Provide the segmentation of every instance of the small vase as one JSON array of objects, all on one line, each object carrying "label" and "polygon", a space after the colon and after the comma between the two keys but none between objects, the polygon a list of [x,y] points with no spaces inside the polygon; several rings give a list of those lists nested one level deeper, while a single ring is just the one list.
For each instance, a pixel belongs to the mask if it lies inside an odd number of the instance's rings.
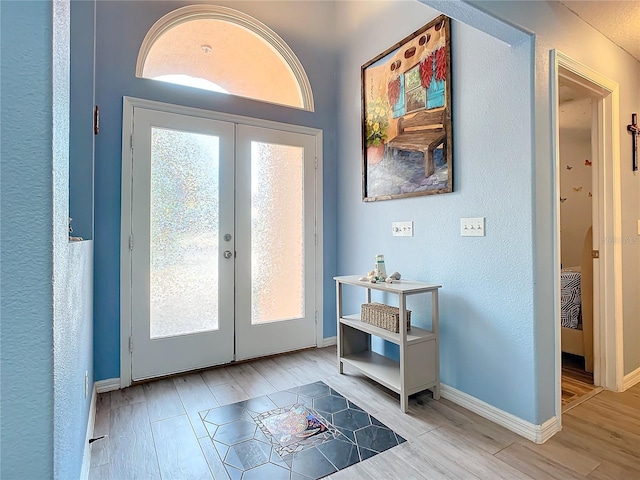
[{"label": "small vase", "polygon": [[381,144],[377,146],[371,146],[367,147],[367,165],[374,165],[380,163],[384,157],[385,149],[385,144]]}]

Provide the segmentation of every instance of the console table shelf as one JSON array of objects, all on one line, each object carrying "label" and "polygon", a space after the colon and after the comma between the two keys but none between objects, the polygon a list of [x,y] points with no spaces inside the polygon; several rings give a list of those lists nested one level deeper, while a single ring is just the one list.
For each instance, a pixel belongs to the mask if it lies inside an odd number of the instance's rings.
[{"label": "console table shelf", "polygon": [[[379,283],[373,284],[368,282],[360,281],[358,276],[341,276],[333,278],[336,282],[338,334],[338,357],[339,373],[343,373],[343,367],[345,363],[354,367],[366,376],[399,394],[401,399],[400,406],[403,412],[407,412],[409,395],[428,389],[432,389],[434,398],[439,400],[439,387],[438,290],[442,286],[404,280],[393,284]],[[406,297],[410,295],[430,293],[432,297],[432,329],[428,330],[412,326],[409,331],[401,328],[398,334],[361,321],[360,314],[344,315],[342,302],[344,285],[364,288],[366,293],[365,298],[366,303],[371,303],[371,290],[378,290],[398,295],[398,306],[401,319],[406,318]],[[372,335],[400,346],[400,360],[396,361],[371,351],[371,339]]]}]

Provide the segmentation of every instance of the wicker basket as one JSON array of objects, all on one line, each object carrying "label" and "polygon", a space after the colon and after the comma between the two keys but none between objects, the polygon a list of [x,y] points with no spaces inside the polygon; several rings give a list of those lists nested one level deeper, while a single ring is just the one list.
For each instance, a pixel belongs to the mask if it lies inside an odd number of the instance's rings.
[{"label": "wicker basket", "polygon": [[[361,321],[391,331],[395,333],[399,333],[399,309],[400,308],[373,302],[375,303],[370,303],[362,304],[361,311]],[[411,311],[407,309],[406,316],[407,330],[410,330]]]}]

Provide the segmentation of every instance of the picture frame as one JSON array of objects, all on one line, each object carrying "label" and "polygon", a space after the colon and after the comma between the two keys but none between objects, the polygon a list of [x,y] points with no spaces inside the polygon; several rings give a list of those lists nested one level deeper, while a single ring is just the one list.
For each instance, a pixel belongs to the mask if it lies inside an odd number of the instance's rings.
[{"label": "picture frame", "polygon": [[450,20],[446,15],[441,15],[374,58],[361,67],[362,124],[362,199],[366,202],[453,192],[453,153]]}]

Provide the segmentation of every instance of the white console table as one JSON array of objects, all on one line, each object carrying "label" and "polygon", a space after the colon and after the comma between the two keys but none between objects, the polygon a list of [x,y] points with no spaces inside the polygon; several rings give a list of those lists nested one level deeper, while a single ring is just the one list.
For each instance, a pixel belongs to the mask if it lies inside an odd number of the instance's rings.
[{"label": "white console table", "polygon": [[[432,390],[434,399],[439,399],[440,393],[438,321],[439,323],[438,290],[441,286],[405,280],[390,284],[360,281],[358,276],[338,276],[333,278],[336,282],[338,366],[342,375],[344,363],[351,365],[368,377],[399,394],[401,410],[407,412],[409,395],[428,389]],[[361,321],[360,313],[345,315],[343,311],[343,288],[344,284],[366,289],[365,302],[371,304],[371,290],[377,290],[397,295],[401,324],[400,333],[395,333]],[[408,332],[402,319],[406,319],[406,297],[410,295],[431,293],[432,303],[432,330],[427,330],[412,326]],[[399,345],[401,360],[397,361],[371,351],[371,335]]]}]

